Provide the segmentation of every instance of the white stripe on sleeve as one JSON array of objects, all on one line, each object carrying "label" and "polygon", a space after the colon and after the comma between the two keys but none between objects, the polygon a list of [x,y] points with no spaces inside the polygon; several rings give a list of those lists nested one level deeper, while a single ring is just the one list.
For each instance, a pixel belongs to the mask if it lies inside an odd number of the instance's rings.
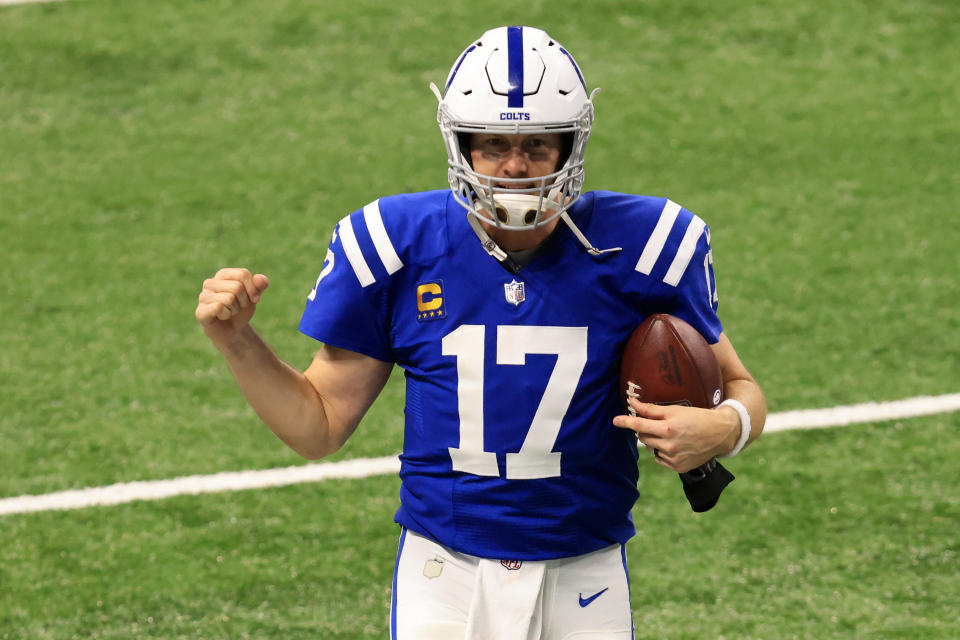
[{"label": "white stripe on sleeve", "polygon": [[378,199],[364,207],[363,212],[366,224],[378,254],[389,275],[393,274],[403,266],[387,233],[383,222]]},{"label": "white stripe on sleeve", "polygon": [[362,287],[366,287],[376,281],[369,267],[364,258],[357,241],[350,217],[346,216],[339,222],[339,234],[347,258],[352,268]]},{"label": "white stripe on sleeve", "polygon": [[694,216],[687,228],[679,246],[677,253],[664,279],[665,284],[676,287],[681,279],[694,254],[698,242],[706,227],[705,222],[697,216]]},{"label": "white stripe on sleeve", "polygon": [[665,245],[666,241],[681,208],[680,206],[668,199],[665,204],[655,228],[647,242],[636,266],[635,270],[645,275],[649,275],[656,263]]}]

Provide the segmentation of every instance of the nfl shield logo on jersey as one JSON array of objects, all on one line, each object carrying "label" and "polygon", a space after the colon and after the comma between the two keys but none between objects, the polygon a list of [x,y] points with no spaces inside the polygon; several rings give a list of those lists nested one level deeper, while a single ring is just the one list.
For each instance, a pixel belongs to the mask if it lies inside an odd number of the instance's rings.
[{"label": "nfl shield logo on jersey", "polygon": [[512,571],[519,570],[522,565],[522,561],[516,560],[501,560],[501,565],[506,569]]},{"label": "nfl shield logo on jersey", "polygon": [[515,279],[510,282],[504,284],[505,294],[505,298],[507,302],[517,306],[525,300],[525,287],[523,282],[517,282]]}]

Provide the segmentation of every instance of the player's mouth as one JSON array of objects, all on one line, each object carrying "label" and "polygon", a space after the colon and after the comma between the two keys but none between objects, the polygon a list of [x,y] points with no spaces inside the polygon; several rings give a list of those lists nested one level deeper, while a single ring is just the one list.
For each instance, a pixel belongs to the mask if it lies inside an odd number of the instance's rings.
[{"label": "player's mouth", "polygon": [[496,183],[493,185],[497,188],[512,190],[534,189],[536,185],[531,182],[529,183]]}]

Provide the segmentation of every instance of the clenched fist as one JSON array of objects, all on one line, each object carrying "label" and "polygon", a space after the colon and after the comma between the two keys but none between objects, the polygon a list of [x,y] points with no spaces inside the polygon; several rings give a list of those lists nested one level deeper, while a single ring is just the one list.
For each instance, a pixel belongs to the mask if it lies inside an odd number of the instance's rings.
[{"label": "clenched fist", "polygon": [[269,279],[263,274],[253,274],[246,268],[225,268],[220,270],[211,278],[204,280],[195,315],[204,330],[212,340],[242,330],[250,321],[263,292],[269,285]]}]

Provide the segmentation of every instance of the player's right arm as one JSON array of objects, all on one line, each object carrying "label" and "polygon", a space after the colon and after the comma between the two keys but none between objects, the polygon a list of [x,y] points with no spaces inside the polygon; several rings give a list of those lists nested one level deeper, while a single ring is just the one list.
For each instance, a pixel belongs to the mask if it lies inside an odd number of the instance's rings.
[{"label": "player's right arm", "polygon": [[282,441],[303,457],[316,460],[332,453],[344,444],[387,381],[393,364],[350,351],[324,345],[304,373],[281,360],[249,324],[262,295],[269,283],[266,276],[243,269],[221,269],[214,277],[204,281],[195,315],[208,337],[223,355],[244,396],[260,417]]}]

